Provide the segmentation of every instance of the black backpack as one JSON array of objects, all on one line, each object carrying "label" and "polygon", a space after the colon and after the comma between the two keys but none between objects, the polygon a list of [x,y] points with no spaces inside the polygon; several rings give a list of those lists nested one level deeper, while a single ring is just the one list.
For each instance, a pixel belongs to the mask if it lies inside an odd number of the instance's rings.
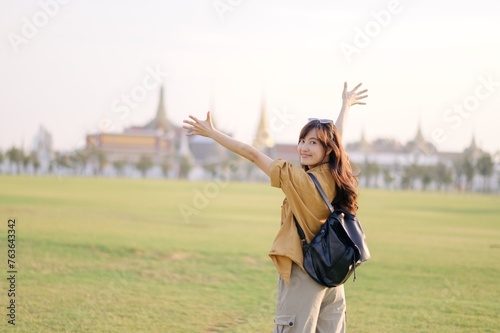
[{"label": "black backpack", "polygon": [[365,261],[370,259],[370,253],[367,246],[365,236],[360,223],[357,217],[349,212],[341,209],[335,209],[328,200],[321,186],[313,174],[308,173],[329,209],[331,213],[311,242],[307,243],[304,232],[296,220],[295,216],[293,216],[302,244],[304,257],[303,266],[307,273],[318,283],[328,287],[335,287],[343,284],[354,272],[354,282],[356,278],[355,268]]}]

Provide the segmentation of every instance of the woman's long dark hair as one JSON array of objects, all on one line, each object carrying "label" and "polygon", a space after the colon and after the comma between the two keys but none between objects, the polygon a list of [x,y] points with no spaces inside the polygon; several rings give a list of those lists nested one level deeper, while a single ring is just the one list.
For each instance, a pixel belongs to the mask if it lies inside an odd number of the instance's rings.
[{"label": "woman's long dark hair", "polygon": [[[307,123],[302,129],[300,133],[299,141],[305,138],[312,129],[316,128],[317,132],[317,138],[326,151],[331,150],[328,161],[330,171],[336,183],[336,196],[333,202],[334,207],[345,209],[354,214],[358,208],[357,200],[358,196],[358,179],[354,174],[347,154],[344,149],[341,139],[333,122],[327,123],[322,123],[318,120],[314,120]],[[308,166],[302,165],[305,171],[309,170]]]}]

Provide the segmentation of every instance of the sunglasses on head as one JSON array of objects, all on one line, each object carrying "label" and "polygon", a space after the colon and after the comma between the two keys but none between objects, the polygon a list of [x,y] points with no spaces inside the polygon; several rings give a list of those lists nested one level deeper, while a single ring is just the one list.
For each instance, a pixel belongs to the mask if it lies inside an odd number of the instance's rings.
[{"label": "sunglasses on head", "polygon": [[333,120],[329,119],[325,119],[313,118],[308,118],[308,122],[314,121],[318,121],[322,124],[326,124],[331,123],[333,124]]}]

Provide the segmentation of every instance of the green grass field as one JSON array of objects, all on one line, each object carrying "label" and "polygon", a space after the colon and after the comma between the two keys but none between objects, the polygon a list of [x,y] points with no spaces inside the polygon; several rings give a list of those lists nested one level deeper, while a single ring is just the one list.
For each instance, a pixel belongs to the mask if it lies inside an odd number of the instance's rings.
[{"label": "green grass field", "polygon": [[[158,180],[0,176],[0,307],[3,311],[0,332],[272,332],[277,274],[267,254],[278,227],[282,192],[265,184],[192,182]],[[378,332],[382,333],[423,332],[451,333],[496,332],[500,331],[500,196],[361,190],[359,215],[368,238],[373,258],[358,269],[358,281],[346,283],[349,332]],[[8,324],[7,238],[7,220],[16,217],[16,327]]]}]

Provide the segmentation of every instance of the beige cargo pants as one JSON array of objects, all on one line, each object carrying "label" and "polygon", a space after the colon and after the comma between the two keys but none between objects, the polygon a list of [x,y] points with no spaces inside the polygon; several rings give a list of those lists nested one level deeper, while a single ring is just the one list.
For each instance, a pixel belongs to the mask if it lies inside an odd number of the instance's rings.
[{"label": "beige cargo pants", "polygon": [[317,283],[303,271],[297,265],[293,264],[290,282],[287,286],[280,276],[277,291],[277,308],[275,320],[275,327],[273,333],[346,333],[346,306],[343,285],[333,288],[327,288]]}]

